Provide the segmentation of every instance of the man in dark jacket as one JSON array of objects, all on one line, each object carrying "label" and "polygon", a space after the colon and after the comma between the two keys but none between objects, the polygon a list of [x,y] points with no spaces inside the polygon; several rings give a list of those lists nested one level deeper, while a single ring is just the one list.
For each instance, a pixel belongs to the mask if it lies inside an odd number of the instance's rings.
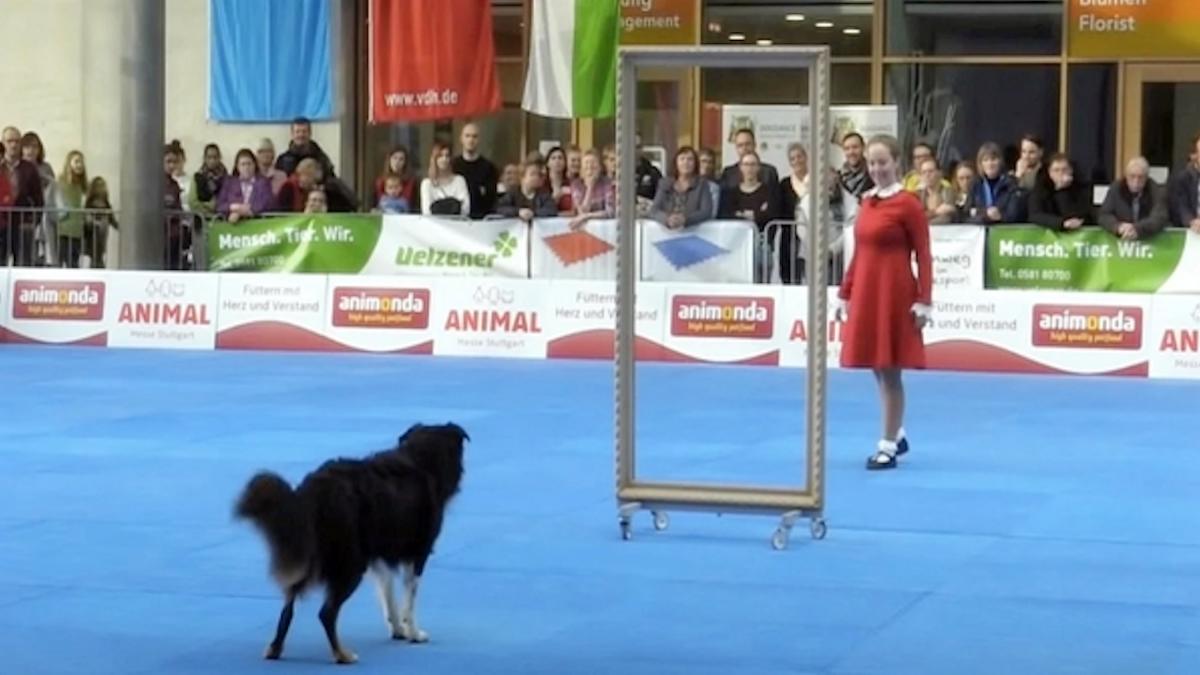
[{"label": "man in dark jacket", "polygon": [[542,189],[543,165],[532,161],[523,166],[520,189],[507,191],[500,197],[497,207],[497,214],[507,217],[517,217],[527,222],[539,217],[553,217],[558,215],[557,206],[549,191]]},{"label": "man in dark jacket", "polygon": [[1192,139],[1190,160],[1187,166],[1173,175],[1169,182],[1169,207],[1171,223],[1178,227],[1190,228],[1200,233],[1200,133]]},{"label": "man in dark jacket", "polygon": [[1125,240],[1145,239],[1162,231],[1168,223],[1168,212],[1165,190],[1149,177],[1149,163],[1144,157],[1137,157],[1126,165],[1123,179],[1117,181],[1109,189],[1099,215],[1099,224],[1115,236]]},{"label": "man in dark jacket", "polygon": [[291,128],[291,140],[287,151],[278,157],[275,167],[290,176],[295,172],[296,168],[303,159],[311,158],[318,162],[325,177],[330,178],[335,177],[333,164],[328,156],[318,144],[312,140],[312,128],[311,121],[306,118],[298,118],[293,121]]},{"label": "man in dark jacket", "polygon": [[1029,199],[1030,221],[1053,230],[1076,230],[1085,225],[1095,223],[1090,188],[1085,184],[1075,180],[1073,167],[1070,158],[1060,153],[1052,157],[1048,166],[1049,181],[1039,181]]}]

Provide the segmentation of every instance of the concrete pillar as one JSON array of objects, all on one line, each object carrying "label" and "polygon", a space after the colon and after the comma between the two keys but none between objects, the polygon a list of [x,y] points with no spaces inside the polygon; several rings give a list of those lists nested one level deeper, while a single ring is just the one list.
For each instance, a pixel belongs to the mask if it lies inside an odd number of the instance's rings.
[{"label": "concrete pillar", "polygon": [[165,174],[163,164],[165,101],[165,0],[124,0],[122,25],[124,38],[121,56],[121,76],[120,237],[120,267],[124,269],[163,269],[165,260],[164,189]]}]

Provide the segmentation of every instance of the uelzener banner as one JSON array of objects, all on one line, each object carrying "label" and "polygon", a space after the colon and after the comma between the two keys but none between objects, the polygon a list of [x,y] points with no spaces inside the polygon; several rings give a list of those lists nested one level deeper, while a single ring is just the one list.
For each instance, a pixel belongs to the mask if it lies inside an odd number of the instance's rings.
[{"label": "uelzener banner", "polygon": [[1193,256],[1199,255],[1197,236],[1178,230],[1170,230],[1143,241],[1124,241],[1101,229],[1092,227],[1069,232],[1059,232],[1036,226],[1004,226],[991,228],[988,233],[987,289],[1046,289],[1103,292],[1152,293],[1161,291],[1200,292],[1200,268],[1180,264],[1189,248]]},{"label": "uelzener banner", "polygon": [[383,216],[367,214],[320,214],[249,220],[236,223],[214,223],[208,233],[209,270],[218,271],[302,272],[336,274],[366,274],[424,276],[475,276],[528,277],[528,226],[516,219],[473,221],[420,216]]}]

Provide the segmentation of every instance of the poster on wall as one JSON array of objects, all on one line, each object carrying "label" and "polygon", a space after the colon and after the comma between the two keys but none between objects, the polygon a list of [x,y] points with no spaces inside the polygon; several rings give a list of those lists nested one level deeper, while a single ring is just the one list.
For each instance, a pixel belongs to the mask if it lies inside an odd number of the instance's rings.
[{"label": "poster on wall", "polygon": [[372,0],[370,7],[370,118],[373,123],[432,120],[486,115],[501,108],[501,99],[494,58],[492,12],[480,10],[479,0]]},{"label": "poster on wall", "polygon": [[[737,156],[733,138],[737,130],[747,128],[754,131],[761,161],[774,165],[782,177],[788,172],[787,147],[797,141],[807,146],[809,111],[808,106],[794,105],[749,105],[732,104],[722,106],[722,166],[731,165]],[[847,133],[856,132],[866,138],[883,133],[894,135],[898,134],[898,110],[896,106],[846,105],[831,106],[829,125],[831,130],[829,155],[831,166],[840,167],[844,161],[840,145],[841,140]]]}]

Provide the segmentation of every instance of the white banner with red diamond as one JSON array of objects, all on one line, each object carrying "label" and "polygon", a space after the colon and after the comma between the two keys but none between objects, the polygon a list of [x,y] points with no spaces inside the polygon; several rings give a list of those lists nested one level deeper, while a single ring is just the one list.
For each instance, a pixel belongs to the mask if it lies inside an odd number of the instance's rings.
[{"label": "white banner with red diamond", "polygon": [[591,220],[577,224],[572,218],[548,218],[535,220],[532,225],[530,240],[531,253],[530,266],[531,278],[589,280],[616,280],[616,269],[617,222],[613,220]]}]

